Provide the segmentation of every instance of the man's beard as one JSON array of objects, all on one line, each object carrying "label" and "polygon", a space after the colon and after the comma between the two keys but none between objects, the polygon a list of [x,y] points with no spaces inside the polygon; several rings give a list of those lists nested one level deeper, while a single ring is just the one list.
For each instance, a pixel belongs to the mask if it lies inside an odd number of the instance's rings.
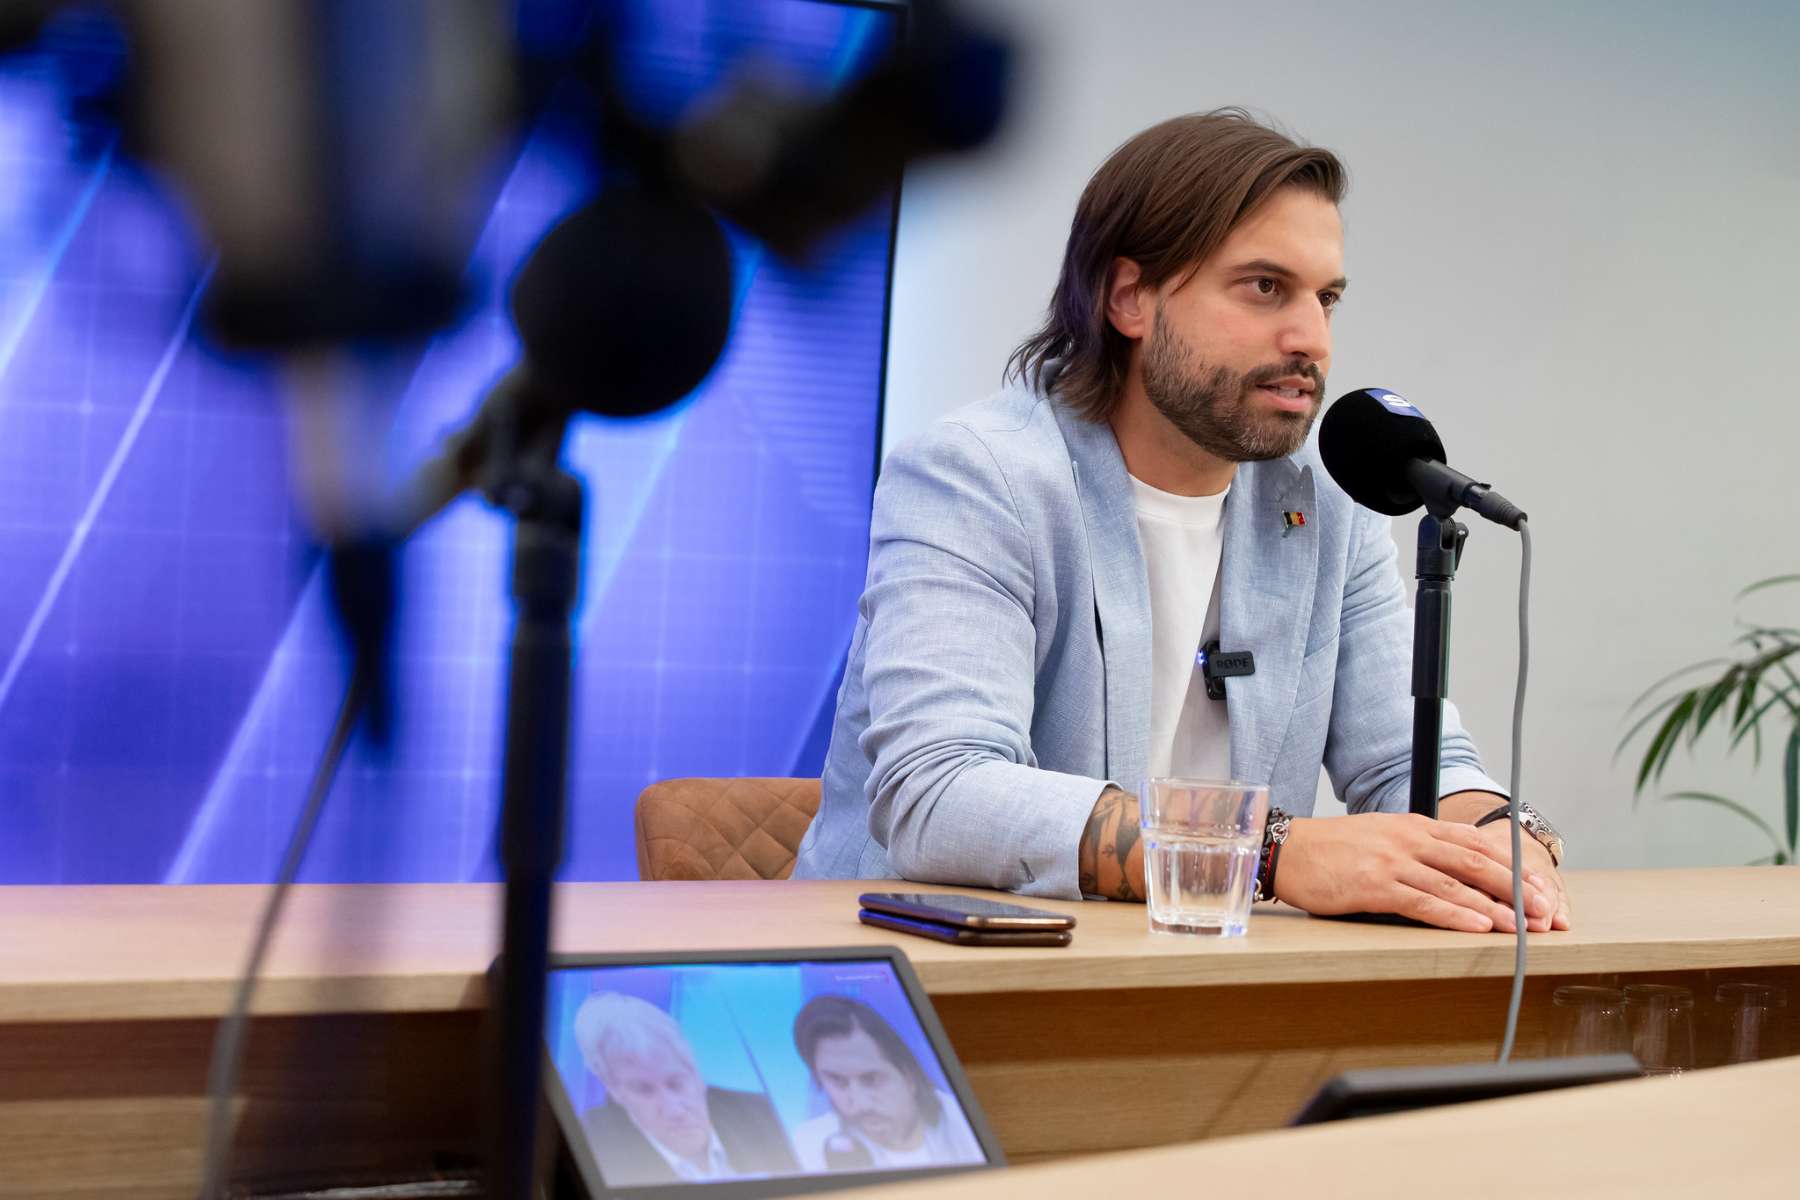
[{"label": "man's beard", "polygon": [[[1314,363],[1296,362],[1274,364],[1239,373],[1221,366],[1210,366],[1165,323],[1160,305],[1144,354],[1142,372],[1145,392],[1156,409],[1197,446],[1222,460],[1232,462],[1264,461],[1288,456],[1301,448],[1320,409],[1325,378]],[[1255,388],[1291,376],[1309,378],[1315,386],[1308,412],[1260,411],[1253,405]]]}]

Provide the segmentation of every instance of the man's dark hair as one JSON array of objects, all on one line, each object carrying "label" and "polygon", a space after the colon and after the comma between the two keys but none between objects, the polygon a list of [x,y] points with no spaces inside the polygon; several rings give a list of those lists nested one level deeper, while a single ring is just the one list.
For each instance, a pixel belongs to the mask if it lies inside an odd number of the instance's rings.
[{"label": "man's dark hair", "polygon": [[1169,119],[1138,134],[1116,149],[1093,175],[1080,198],[1071,226],[1061,272],[1043,326],[1011,354],[1005,376],[1040,386],[1087,420],[1105,421],[1122,395],[1131,343],[1112,326],[1106,315],[1108,280],[1114,259],[1124,257],[1139,264],[1143,286],[1154,287],[1202,262],[1220,247],[1235,227],[1282,187],[1300,187],[1340,204],[1346,187],[1345,168],[1331,151],[1302,145],[1234,107]]},{"label": "man's dark hair", "polygon": [[912,1083],[919,1112],[927,1124],[934,1124],[940,1119],[941,1107],[934,1085],[907,1043],[876,1010],[864,1002],[840,995],[820,995],[809,1001],[796,1016],[793,1033],[796,1048],[816,1078],[815,1058],[819,1041],[828,1037],[847,1037],[859,1029],[870,1036],[883,1056]]}]

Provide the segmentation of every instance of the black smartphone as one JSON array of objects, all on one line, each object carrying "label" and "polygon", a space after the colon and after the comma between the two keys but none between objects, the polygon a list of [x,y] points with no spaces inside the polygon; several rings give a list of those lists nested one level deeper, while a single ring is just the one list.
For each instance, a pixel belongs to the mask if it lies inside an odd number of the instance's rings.
[{"label": "black smartphone", "polygon": [[1069,929],[1075,927],[1075,918],[1059,913],[978,897],[955,894],[870,892],[859,896],[860,905],[868,909],[965,928],[985,930],[1010,929]]},{"label": "black smartphone", "polygon": [[865,924],[960,945],[981,946],[1066,946],[1073,940],[1069,929],[1044,928],[974,929],[954,926],[865,908],[859,911],[859,919]]}]

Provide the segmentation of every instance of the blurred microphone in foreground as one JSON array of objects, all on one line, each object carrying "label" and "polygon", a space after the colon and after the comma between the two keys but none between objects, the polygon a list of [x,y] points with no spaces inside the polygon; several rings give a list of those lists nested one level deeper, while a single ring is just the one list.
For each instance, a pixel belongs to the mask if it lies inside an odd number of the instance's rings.
[{"label": "blurred microphone in foreground", "polygon": [[510,454],[521,453],[533,461],[554,462],[570,416],[580,412],[618,418],[643,417],[675,404],[695,389],[722,354],[729,332],[733,293],[730,249],[716,217],[692,201],[628,182],[614,185],[552,228],[527,259],[511,287],[510,311],[524,351],[520,362],[491,389],[474,415],[386,506],[382,529],[402,540],[466,490],[479,491],[495,504],[508,505],[502,486]]},{"label": "blurred microphone in foreground", "polygon": [[[678,402],[702,380],[725,348],[732,309],[731,261],[719,217],[794,258],[897,187],[906,160],[975,146],[992,134],[1002,115],[1008,53],[1001,39],[956,16],[948,0],[919,0],[909,7],[908,38],[839,94],[798,97],[755,79],[726,90],[693,118],[665,128],[637,117],[610,83],[608,34],[586,59],[601,84],[593,105],[574,115],[598,143],[608,187],[547,234],[517,277],[510,300],[524,355],[459,431],[396,497],[382,483],[383,408],[366,399],[383,354],[447,326],[464,306],[466,266],[484,207],[480,183],[530,104],[562,93],[575,56],[521,54],[514,36],[534,7],[477,0],[117,0],[131,71],[121,104],[128,152],[156,161],[183,194],[212,260],[201,311],[207,331],[223,346],[275,356],[290,377],[296,490],[330,561],[333,600],[355,658],[342,728],[364,703],[377,742],[388,728],[389,650],[396,606],[393,559],[397,544],[463,491],[475,488],[516,518],[511,591],[517,615],[510,656],[500,844],[506,882],[502,959],[491,990],[490,1195],[535,1195],[534,1154],[551,882],[560,859],[573,654],[569,625],[581,569],[582,482],[559,461],[569,416],[584,411],[619,417],[645,416]],[[27,42],[60,5],[37,0],[0,20],[0,49]],[[223,1037],[215,1057],[214,1112],[226,1115],[242,1040]],[[229,1029],[240,1029],[281,890],[264,918]],[[226,1179],[222,1117],[208,1155],[208,1192]],[[338,757],[323,757],[313,795],[326,796]],[[300,823],[289,859],[296,871],[309,835]]]},{"label": "blurred microphone in foreground", "polygon": [[383,395],[398,347],[447,325],[464,305],[466,267],[485,207],[479,181],[492,170],[515,114],[506,16],[493,0],[258,0],[250,5],[233,0],[124,0],[114,6],[130,47],[130,73],[121,106],[126,148],[160,167],[194,215],[213,262],[200,316],[208,336],[227,349],[275,356],[287,384],[291,485],[303,517],[324,550],[333,607],[351,653],[352,681],[364,697],[364,730],[377,747],[386,744],[391,718],[390,641],[398,601],[391,549],[373,517],[387,475],[383,452],[393,401]]}]

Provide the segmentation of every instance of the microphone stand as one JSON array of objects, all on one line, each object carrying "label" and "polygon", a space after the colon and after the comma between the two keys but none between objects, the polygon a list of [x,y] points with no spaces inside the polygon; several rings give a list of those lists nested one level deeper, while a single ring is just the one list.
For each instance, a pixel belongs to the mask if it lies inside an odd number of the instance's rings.
[{"label": "microphone stand", "polygon": [[1454,506],[1441,502],[1420,519],[1417,539],[1415,620],[1412,677],[1414,708],[1409,811],[1436,819],[1438,808],[1443,706],[1448,695],[1451,586],[1468,534],[1467,527],[1453,518]]},{"label": "microphone stand", "polygon": [[510,404],[495,429],[480,490],[515,517],[510,584],[515,610],[510,656],[499,847],[504,880],[503,950],[496,965],[490,1013],[487,1114],[489,1195],[501,1200],[535,1200],[544,1018],[554,875],[562,861],[573,658],[571,619],[579,587],[583,500],[583,482],[559,463],[567,415],[556,416],[533,428]]},{"label": "microphone stand", "polygon": [[[1409,810],[1435,820],[1438,810],[1443,701],[1447,698],[1451,602],[1450,588],[1469,530],[1453,516],[1457,506],[1447,501],[1429,501],[1430,511],[1422,517],[1418,528],[1413,673],[1414,718]],[[1329,919],[1400,926],[1429,927],[1427,923],[1400,914],[1358,912],[1332,915]]]}]

